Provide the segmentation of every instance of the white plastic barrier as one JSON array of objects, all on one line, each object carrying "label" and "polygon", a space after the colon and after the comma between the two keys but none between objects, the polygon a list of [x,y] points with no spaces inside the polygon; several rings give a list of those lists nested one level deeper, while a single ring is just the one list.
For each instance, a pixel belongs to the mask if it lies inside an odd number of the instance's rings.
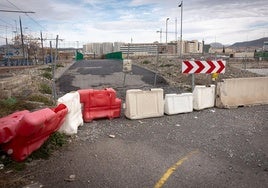
[{"label": "white plastic barrier", "polygon": [[165,114],[171,115],[174,114],[185,113],[194,111],[193,110],[193,94],[191,93],[183,93],[181,94],[166,94],[165,97],[165,101],[164,110]]},{"label": "white plastic barrier", "polygon": [[81,109],[80,96],[78,92],[76,91],[77,92],[73,92],[65,94],[65,95],[57,100],[58,104],[62,103],[66,105],[68,109],[68,113],[64,122],[59,130],[59,131],[68,135],[77,134],[77,130],[80,125],[83,125],[82,113]]},{"label": "white plastic barrier", "polygon": [[248,105],[263,104],[268,104],[268,77],[255,77],[251,78],[242,78],[224,79],[223,82],[219,82],[217,86],[217,91],[216,106],[218,107],[229,108]]},{"label": "white plastic barrier", "polygon": [[215,85],[206,86],[202,85],[196,85],[193,92],[193,106],[194,110],[202,110],[202,109],[214,107],[215,103]]},{"label": "white plastic barrier", "polygon": [[127,90],[126,94],[125,115],[127,118],[132,119],[138,119],[154,117],[159,117],[164,115],[164,104],[163,93],[163,89],[157,88],[156,89],[152,89],[149,91],[144,91],[139,89],[135,89]]}]

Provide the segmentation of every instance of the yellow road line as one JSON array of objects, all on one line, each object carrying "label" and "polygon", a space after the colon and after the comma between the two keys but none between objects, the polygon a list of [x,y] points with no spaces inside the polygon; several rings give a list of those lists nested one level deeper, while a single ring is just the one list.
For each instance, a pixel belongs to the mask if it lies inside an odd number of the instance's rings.
[{"label": "yellow road line", "polygon": [[165,172],[164,174],[155,185],[154,188],[161,188],[171,175],[179,166],[191,156],[196,153],[198,153],[198,150],[197,150],[190,152],[190,153],[178,161]]}]

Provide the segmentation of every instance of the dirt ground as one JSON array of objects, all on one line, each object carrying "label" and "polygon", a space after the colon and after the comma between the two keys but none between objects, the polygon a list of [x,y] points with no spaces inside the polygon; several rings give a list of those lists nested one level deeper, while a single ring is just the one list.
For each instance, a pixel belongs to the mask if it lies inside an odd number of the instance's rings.
[{"label": "dirt ground", "polygon": [[[175,86],[179,87],[186,88],[186,89],[190,87],[192,83],[192,76],[189,74],[181,74],[181,60],[177,58],[172,58],[160,57],[158,61],[156,57],[149,58],[144,56],[143,58],[139,58],[133,59],[133,63],[149,69],[156,72],[167,80],[171,86]],[[223,79],[234,78],[257,77],[262,76],[245,70],[245,68],[257,68],[261,69],[264,68],[268,68],[268,61],[264,61],[260,62],[251,60],[234,60],[226,60],[226,67],[224,75],[220,73],[217,81],[221,81]],[[195,74],[195,85],[204,85],[212,83],[211,75],[207,74]]]}]

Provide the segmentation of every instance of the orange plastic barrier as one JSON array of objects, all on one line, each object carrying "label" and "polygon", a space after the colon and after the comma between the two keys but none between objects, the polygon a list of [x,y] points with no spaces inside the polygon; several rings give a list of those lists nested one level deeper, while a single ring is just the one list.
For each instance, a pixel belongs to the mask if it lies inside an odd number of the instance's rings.
[{"label": "orange plastic barrier", "polygon": [[103,118],[107,118],[112,119],[118,117],[120,117],[121,109],[121,99],[117,98],[116,97],[116,93],[114,89],[110,88],[105,88],[107,89],[101,90],[88,89],[78,90],[78,91],[80,95],[80,102],[83,103],[83,120],[86,122],[90,122],[94,119]]},{"label": "orange plastic barrier", "polygon": [[30,154],[41,146],[49,137],[52,133],[58,130],[63,122],[68,111],[67,107],[63,104],[59,104],[56,108],[47,108],[30,113],[25,114],[22,119],[21,119],[17,128],[17,133],[15,137],[9,142],[3,145],[3,149],[9,154],[10,154],[13,159],[17,161],[22,161],[27,158]]},{"label": "orange plastic barrier", "polygon": [[0,144],[9,142],[10,140],[16,136],[16,132],[18,127],[18,125],[20,121],[23,117],[26,114],[30,112],[27,110],[23,110],[25,111],[19,111],[2,118],[0,118]]}]

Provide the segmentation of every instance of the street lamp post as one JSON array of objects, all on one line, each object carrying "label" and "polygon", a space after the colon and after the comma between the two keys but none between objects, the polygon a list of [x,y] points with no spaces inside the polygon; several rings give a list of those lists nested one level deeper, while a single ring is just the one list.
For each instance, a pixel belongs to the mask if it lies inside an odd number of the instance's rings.
[{"label": "street lamp post", "polygon": [[168,30],[167,26],[169,18],[167,18],[166,21],[166,45],[167,43],[167,36]]},{"label": "street lamp post", "polygon": [[180,58],[182,58],[182,27],[183,13],[183,2],[182,0],[178,7],[182,8],[181,9],[181,23],[180,38]]},{"label": "street lamp post", "polygon": [[160,33],[160,43],[162,43],[162,27],[159,32],[158,30],[157,33]]}]

